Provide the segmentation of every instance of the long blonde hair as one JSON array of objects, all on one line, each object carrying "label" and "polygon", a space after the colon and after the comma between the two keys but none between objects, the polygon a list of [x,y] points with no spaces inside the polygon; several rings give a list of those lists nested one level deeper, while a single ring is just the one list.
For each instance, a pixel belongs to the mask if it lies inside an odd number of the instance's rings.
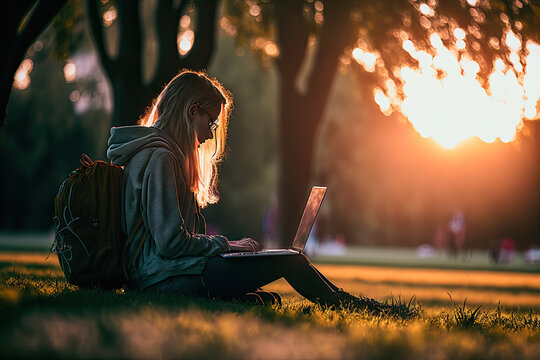
[{"label": "long blonde hair", "polygon": [[[209,77],[206,73],[188,70],[183,70],[170,81],[155,100],[145,116],[138,123],[143,126],[153,126],[163,130],[176,141],[185,158],[183,167],[189,187],[195,195],[199,205],[203,207],[209,204],[215,203],[220,199],[217,191],[218,177],[217,166],[223,157],[229,117],[232,106],[232,95],[214,78]],[[196,148],[196,134],[188,115],[188,110],[192,104],[197,104],[202,111],[220,105],[221,109],[218,128],[214,131],[214,140],[205,142]]]}]

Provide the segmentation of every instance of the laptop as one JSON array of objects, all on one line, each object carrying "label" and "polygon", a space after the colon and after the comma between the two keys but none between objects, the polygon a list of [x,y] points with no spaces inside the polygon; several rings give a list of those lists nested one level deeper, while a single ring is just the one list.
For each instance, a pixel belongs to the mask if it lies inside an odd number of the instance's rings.
[{"label": "laptop", "polygon": [[291,248],[287,249],[269,249],[253,252],[243,252],[221,253],[220,256],[224,258],[232,258],[247,257],[264,256],[287,255],[295,255],[303,252],[310,233],[318,213],[327,189],[326,187],[317,186],[313,186],[306,205],[304,209],[303,214],[296,232]]}]

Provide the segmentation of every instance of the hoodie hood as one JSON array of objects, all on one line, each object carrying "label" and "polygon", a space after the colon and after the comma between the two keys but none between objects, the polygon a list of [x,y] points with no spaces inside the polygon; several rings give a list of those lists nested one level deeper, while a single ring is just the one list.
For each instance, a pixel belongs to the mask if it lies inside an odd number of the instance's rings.
[{"label": "hoodie hood", "polygon": [[176,143],[166,132],[158,128],[141,126],[128,126],[124,127],[114,127],[110,130],[111,135],[108,141],[108,145],[107,156],[110,160],[112,164],[124,166],[134,154],[144,148],[153,148],[164,147],[173,153],[179,159],[185,159],[185,157]]}]

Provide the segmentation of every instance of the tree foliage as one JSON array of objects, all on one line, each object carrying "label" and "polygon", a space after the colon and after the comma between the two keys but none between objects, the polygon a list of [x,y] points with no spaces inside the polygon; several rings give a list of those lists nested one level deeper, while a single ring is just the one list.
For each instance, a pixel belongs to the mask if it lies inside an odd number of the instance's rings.
[{"label": "tree foliage", "polygon": [[[431,35],[439,33],[442,44],[451,49],[455,43],[454,31],[459,28],[464,30],[468,36],[463,38],[467,46],[458,52],[458,57],[469,56],[480,63],[480,75],[485,80],[491,71],[495,60],[500,58],[508,64],[512,64],[510,59],[511,49],[504,44],[509,30],[517,35],[523,45],[528,41],[540,42],[540,2],[536,0],[482,0],[468,1],[462,0],[446,1],[428,0],[424,1],[416,0],[403,1],[399,0],[369,1],[356,0],[342,1],[335,5],[328,1],[304,1],[298,0],[295,7],[286,8],[296,13],[289,14],[288,19],[303,26],[302,33],[316,37],[311,42],[322,42],[322,34],[329,33],[335,42],[342,44],[343,28],[349,29],[342,52],[350,56],[351,50],[357,46],[373,51],[380,59],[377,64],[380,71],[368,80],[376,83],[381,74],[388,76],[399,82],[395,75],[395,69],[407,65],[414,67],[418,65],[418,60],[410,56],[403,48],[403,41],[409,39],[421,50],[433,53]],[[227,0],[225,17],[235,26],[236,46],[247,47],[262,58],[267,56],[257,44],[260,37],[277,41],[279,46],[284,39],[277,37],[286,20],[279,11],[283,6],[283,2],[266,0],[255,1]],[[339,8],[347,15],[334,25],[329,18],[334,8]],[[520,61],[524,64],[527,53],[526,45],[519,48]],[[296,37],[287,31],[284,35],[287,44]],[[296,44],[300,52],[305,45],[305,40]],[[256,16],[251,13],[253,6],[257,7]],[[311,72],[318,74],[316,66]],[[304,57],[312,55],[304,51]]]}]

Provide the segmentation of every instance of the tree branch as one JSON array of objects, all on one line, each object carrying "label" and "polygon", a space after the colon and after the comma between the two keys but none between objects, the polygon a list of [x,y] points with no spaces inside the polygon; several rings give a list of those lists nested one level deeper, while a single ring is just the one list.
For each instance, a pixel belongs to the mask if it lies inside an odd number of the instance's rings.
[{"label": "tree branch", "polygon": [[128,64],[129,71],[129,76],[139,76],[142,84],[143,80],[142,61],[143,54],[142,49],[142,35],[140,17],[140,1],[124,0],[117,1],[118,7],[120,31],[120,42],[118,56],[118,60],[125,64]]},{"label": "tree branch", "polygon": [[[174,8],[172,0],[160,0],[157,6],[155,23],[158,43],[158,51],[157,68],[154,77],[148,86],[150,90],[159,88],[171,78],[171,68],[179,68],[179,63],[177,41],[178,27],[180,11]],[[187,1],[182,1],[181,7],[186,5]]]},{"label": "tree branch", "polygon": [[88,19],[93,37],[100,57],[101,62],[105,70],[109,74],[114,73],[117,66],[117,62],[110,57],[105,46],[105,42],[103,30],[101,23],[101,16],[98,9],[99,5],[97,0],[87,0],[87,5]]},{"label": "tree branch", "polygon": [[40,1],[30,16],[20,35],[20,41],[28,47],[47,26],[65,4],[66,0],[51,0],[49,1]]},{"label": "tree branch", "polygon": [[186,7],[189,2],[189,0],[182,0],[179,5],[177,9],[176,10],[176,18],[179,19],[180,19],[180,17],[185,10]]},{"label": "tree branch", "polygon": [[195,37],[193,45],[190,51],[183,60],[180,61],[181,66],[191,68],[197,70],[202,70],[207,68],[215,49],[215,43],[216,33],[215,29],[217,21],[217,0],[196,0],[195,2],[197,17],[197,28],[195,31]]},{"label": "tree branch", "polygon": [[181,58],[178,52],[177,38],[179,29],[178,29],[180,18],[190,1],[188,0],[182,0],[176,9],[171,0],[160,0],[157,6],[156,15],[157,35],[159,48],[157,69],[154,77],[150,83],[146,86],[145,90],[151,97],[155,96],[162,86],[167,82],[177,73],[180,68],[186,68],[203,69],[207,67],[211,55],[214,50],[215,36],[215,20],[217,1],[205,1],[197,5],[197,28],[195,32],[195,40],[191,50],[186,57]]},{"label": "tree branch", "polygon": [[13,1],[7,2],[7,11],[3,12],[0,16],[2,22],[0,25],[3,31],[9,29],[12,33],[17,33],[18,28],[27,13],[34,7],[37,0],[23,0],[19,1]]},{"label": "tree branch", "polygon": [[[3,69],[16,69],[22,60],[28,47],[34,39],[29,36],[39,29],[32,31],[38,24],[31,19],[36,19],[38,15],[37,11],[42,9],[38,9],[34,1],[26,1],[20,3],[8,2],[8,12],[3,13],[1,17],[2,21],[1,25],[3,34],[6,38],[7,48],[11,50],[5,56],[0,59],[0,63]],[[24,32],[18,32],[19,28],[26,15],[29,15],[23,28]],[[44,12],[43,16],[48,18],[50,22],[55,13],[48,14]],[[30,14],[27,13],[33,9],[34,11]],[[62,4],[66,1],[63,0]]]},{"label": "tree branch", "polygon": [[303,23],[303,1],[296,0],[292,1],[284,0],[278,0],[275,4],[277,24],[277,41],[280,46],[280,56],[277,60],[277,65],[280,72],[282,81],[288,81],[293,86],[306,54],[306,48],[309,33]]},{"label": "tree branch", "polygon": [[308,92],[306,97],[313,100],[313,104],[322,112],[326,104],[326,102],[336,71],[339,59],[339,55],[343,52],[345,47],[353,41],[355,33],[352,27],[353,23],[349,16],[353,6],[351,1],[333,2],[329,2],[325,3],[325,22],[321,31],[313,68],[318,70],[310,75],[308,82]]}]

